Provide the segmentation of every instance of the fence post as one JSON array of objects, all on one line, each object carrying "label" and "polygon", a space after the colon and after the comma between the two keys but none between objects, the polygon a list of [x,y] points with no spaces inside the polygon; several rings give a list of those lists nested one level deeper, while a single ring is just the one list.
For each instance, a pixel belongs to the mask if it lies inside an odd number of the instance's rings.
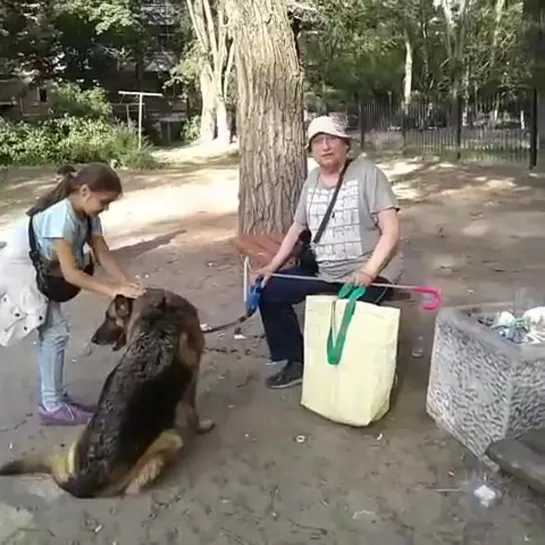
[{"label": "fence post", "polygon": [[456,155],[456,159],[458,162],[461,158],[462,132],[462,98],[457,94],[455,98],[455,104],[456,124],[455,143]]},{"label": "fence post", "polygon": [[401,116],[401,132],[402,136],[403,154],[405,154],[406,148],[406,136],[407,130],[408,108],[408,104],[403,98],[402,103]]},{"label": "fence post", "polygon": [[530,143],[529,166],[530,170],[537,166],[538,144],[538,92],[537,88],[532,89],[530,116]]},{"label": "fence post", "polygon": [[358,121],[360,137],[360,149],[363,150],[365,142],[365,124],[364,115],[363,100],[361,96],[362,95],[358,95]]}]

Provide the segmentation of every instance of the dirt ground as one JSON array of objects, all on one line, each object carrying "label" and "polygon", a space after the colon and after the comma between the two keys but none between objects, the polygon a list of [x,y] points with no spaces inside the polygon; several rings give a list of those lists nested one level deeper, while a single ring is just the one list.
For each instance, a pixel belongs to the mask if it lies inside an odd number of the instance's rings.
[{"label": "dirt ground", "polygon": [[[544,501],[517,484],[494,475],[490,478],[503,495],[501,503],[488,509],[475,505],[468,491],[486,476],[459,444],[437,428],[424,410],[433,317],[410,305],[403,309],[399,363],[405,372],[398,402],[383,421],[365,430],[347,428],[317,417],[299,405],[300,389],[272,392],[262,384],[269,371],[258,316],[242,328],[245,339],[235,339],[232,332],[210,336],[203,365],[200,399],[201,413],[217,420],[215,431],[194,441],[182,459],[155,488],[136,498],[76,501],[59,491],[47,478],[0,479],[0,539],[1,543],[135,545],[139,544],[230,545],[376,544],[385,545],[513,545],[545,543]],[[539,286],[544,276],[545,192],[541,182],[516,169],[390,160],[381,164],[395,185],[401,204],[407,264],[406,280],[440,287],[446,304],[508,300],[518,286]],[[230,241],[236,224],[237,190],[236,158],[199,158],[153,173],[124,173],[126,195],[103,216],[106,236],[128,268],[151,284],[176,290],[198,305],[203,323],[216,324],[242,313],[241,266]],[[36,415],[35,338],[0,352],[0,438],[0,460],[26,451],[51,447],[72,437],[76,430],[39,427]],[[86,349],[86,343],[101,318],[107,301],[84,294],[67,305],[72,325],[72,340],[67,357],[67,378],[75,393],[91,401],[118,356],[105,348]],[[48,174],[28,169],[0,173],[0,241],[14,218],[47,186]],[[411,358],[411,348],[419,335],[424,336],[426,351],[423,358]]]}]

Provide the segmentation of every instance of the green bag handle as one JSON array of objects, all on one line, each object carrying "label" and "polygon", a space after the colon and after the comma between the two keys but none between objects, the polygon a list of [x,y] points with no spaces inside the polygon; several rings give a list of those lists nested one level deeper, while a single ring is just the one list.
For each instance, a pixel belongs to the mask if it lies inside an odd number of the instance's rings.
[{"label": "green bag handle", "polygon": [[344,284],[337,295],[339,299],[348,299],[339,330],[334,339],[333,322],[330,325],[327,341],[327,357],[329,365],[338,365],[341,359],[346,339],[347,331],[355,311],[358,299],[364,295],[366,291],[366,287],[357,287],[351,284]]}]

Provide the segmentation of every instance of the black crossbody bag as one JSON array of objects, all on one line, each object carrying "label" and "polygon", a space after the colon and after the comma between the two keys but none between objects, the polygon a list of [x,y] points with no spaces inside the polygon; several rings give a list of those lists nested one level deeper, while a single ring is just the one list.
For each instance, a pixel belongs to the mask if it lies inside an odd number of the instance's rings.
[{"label": "black crossbody bag", "polygon": [[316,275],[319,270],[315,254],[312,248],[312,244],[317,244],[321,238],[331,216],[339,191],[344,180],[344,176],[349,165],[353,159],[348,159],[339,175],[339,178],[334,190],[333,194],[325,213],[313,239],[310,229],[306,229],[300,233],[295,247],[294,256],[302,270],[311,275]]},{"label": "black crossbody bag", "polygon": [[[29,246],[30,248],[29,255],[36,272],[36,280],[38,288],[42,294],[52,301],[59,302],[65,302],[71,300],[80,292],[80,288],[66,281],[60,269],[54,270],[50,263],[45,262],[40,255],[37,245],[33,225],[33,216],[30,216],[28,228]],[[86,273],[92,276],[94,273],[94,262],[91,254],[89,256],[90,260],[83,270]],[[87,220],[87,235],[86,242],[89,242],[91,235],[91,219],[88,215]]]}]

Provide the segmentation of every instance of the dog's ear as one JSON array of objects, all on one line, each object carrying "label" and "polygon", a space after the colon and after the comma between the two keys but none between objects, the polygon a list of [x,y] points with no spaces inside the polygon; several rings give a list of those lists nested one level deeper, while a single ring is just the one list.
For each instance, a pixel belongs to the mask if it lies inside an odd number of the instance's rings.
[{"label": "dog's ear", "polygon": [[115,307],[117,315],[121,318],[125,318],[129,317],[132,311],[133,300],[122,295],[117,295],[114,300]]},{"label": "dog's ear", "polygon": [[122,332],[112,348],[112,351],[119,351],[126,343],[126,336],[124,332]]},{"label": "dog's ear", "polygon": [[154,305],[154,306],[157,310],[164,311],[166,310],[167,306],[167,298],[164,296],[162,296]]}]

